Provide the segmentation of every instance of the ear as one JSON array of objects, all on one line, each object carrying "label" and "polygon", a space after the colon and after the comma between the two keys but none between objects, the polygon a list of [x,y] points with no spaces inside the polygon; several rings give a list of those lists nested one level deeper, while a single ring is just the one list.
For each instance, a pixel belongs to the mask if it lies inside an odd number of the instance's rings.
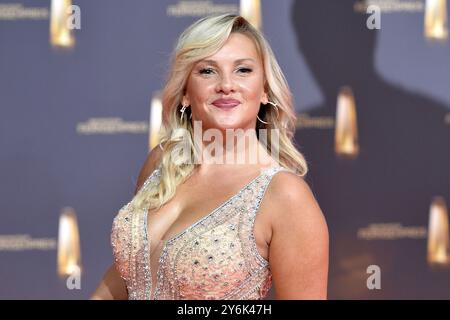
[{"label": "ear", "polygon": [[189,106],[190,104],[189,97],[186,95],[184,95],[182,99],[182,105],[184,105]]},{"label": "ear", "polygon": [[262,96],[261,94],[261,103],[263,104],[267,104],[268,102],[268,96],[266,92],[263,92]]}]

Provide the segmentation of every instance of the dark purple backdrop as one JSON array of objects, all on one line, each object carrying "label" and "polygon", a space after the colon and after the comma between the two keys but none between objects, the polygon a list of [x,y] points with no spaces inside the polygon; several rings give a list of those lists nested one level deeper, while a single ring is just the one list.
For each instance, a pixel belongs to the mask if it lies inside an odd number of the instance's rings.
[{"label": "dark purple backdrop", "polygon": [[[262,1],[263,28],[294,92],[297,112],[315,116],[335,117],[337,89],[350,84],[355,94],[361,152],[358,158],[351,160],[338,159],[334,153],[334,129],[303,128],[297,131],[296,141],[310,164],[309,183],[327,219],[330,230],[330,265],[329,298],[411,298],[450,297],[450,270],[432,271],[426,263],[426,239],[364,240],[357,238],[357,230],[373,223],[399,222],[406,226],[427,227],[429,206],[433,196],[440,195],[450,202],[450,123],[443,120],[450,109],[450,43],[430,44],[423,37],[423,12],[382,13],[381,30],[372,31],[365,28],[366,14],[354,13],[352,0]],[[148,150],[148,136],[146,132],[138,134],[84,135],[77,133],[77,125],[91,118],[119,117],[126,121],[148,121],[151,95],[160,88],[166,72],[169,54],[179,33],[199,17],[195,16],[176,17],[167,15],[167,7],[178,1],[111,0],[83,1],[72,1],[81,8],[82,29],[75,31],[76,45],[71,51],[54,50],[49,43],[49,20],[0,20],[0,215],[0,236],[26,234],[34,238],[57,238],[59,213],[63,207],[71,206],[77,214],[80,232],[83,272],[80,290],[69,290],[57,275],[55,250],[0,251],[0,298],[76,299],[89,297],[112,260],[109,236],[112,220],[118,209],[132,197],[138,172]],[[382,273],[382,290],[368,290],[366,286],[368,264],[380,265]],[[49,7],[50,1],[23,1],[1,0],[0,4],[20,3],[27,7]],[[229,3],[239,5],[239,1],[213,1],[214,4]]]}]

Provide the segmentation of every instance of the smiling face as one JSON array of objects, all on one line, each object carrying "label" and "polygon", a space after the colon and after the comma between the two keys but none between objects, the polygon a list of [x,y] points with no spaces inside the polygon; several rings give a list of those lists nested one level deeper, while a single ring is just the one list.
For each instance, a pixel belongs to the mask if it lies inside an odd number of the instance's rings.
[{"label": "smiling face", "polygon": [[202,121],[203,130],[214,128],[221,130],[228,129],[255,129],[256,119],[261,103],[267,103],[267,96],[264,90],[264,72],[262,62],[255,45],[251,38],[241,33],[232,33],[222,48],[214,54],[196,63],[193,68],[188,78],[185,94],[183,98],[183,104],[192,106],[192,120]]}]

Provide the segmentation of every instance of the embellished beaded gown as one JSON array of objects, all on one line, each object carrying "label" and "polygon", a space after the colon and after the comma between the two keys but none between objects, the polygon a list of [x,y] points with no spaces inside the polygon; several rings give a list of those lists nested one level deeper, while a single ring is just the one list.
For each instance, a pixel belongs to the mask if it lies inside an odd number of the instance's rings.
[{"label": "embellished beaded gown", "polygon": [[[261,169],[260,174],[234,195],[208,214],[168,240],[160,241],[152,241],[152,216],[148,214],[148,209],[134,208],[131,201],[120,209],[112,224],[111,241],[116,267],[126,284],[129,299],[175,300],[182,299],[215,299],[263,299],[267,294],[272,284],[272,277],[268,261],[262,257],[257,249],[253,229],[256,215],[265,192],[272,178],[277,172],[290,170],[280,166]],[[159,182],[160,169],[158,168],[151,173],[138,192],[142,191]]]}]

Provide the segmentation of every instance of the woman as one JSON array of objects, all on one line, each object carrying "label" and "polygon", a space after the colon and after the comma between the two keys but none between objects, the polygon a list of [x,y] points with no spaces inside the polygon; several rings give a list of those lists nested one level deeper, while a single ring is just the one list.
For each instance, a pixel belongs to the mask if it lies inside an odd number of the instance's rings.
[{"label": "woman", "polygon": [[[173,54],[171,71],[163,91],[163,122],[160,144],[150,152],[140,173],[134,198],[121,209],[114,220],[111,238],[115,261],[93,295],[94,299],[264,299],[273,282],[276,299],[325,299],[327,294],[328,258],[328,232],[324,216],[304,178],[307,171],[306,161],[292,143],[295,115],[289,88],[271,49],[261,33],[240,16],[226,14],[200,19],[182,33]],[[210,146],[211,132],[216,135],[214,152],[201,152]],[[196,123],[201,123],[201,141],[195,138],[198,134]],[[246,134],[230,136],[226,134],[237,130]],[[239,157],[245,161],[220,161]],[[255,153],[259,154],[256,161],[249,160]]]}]

